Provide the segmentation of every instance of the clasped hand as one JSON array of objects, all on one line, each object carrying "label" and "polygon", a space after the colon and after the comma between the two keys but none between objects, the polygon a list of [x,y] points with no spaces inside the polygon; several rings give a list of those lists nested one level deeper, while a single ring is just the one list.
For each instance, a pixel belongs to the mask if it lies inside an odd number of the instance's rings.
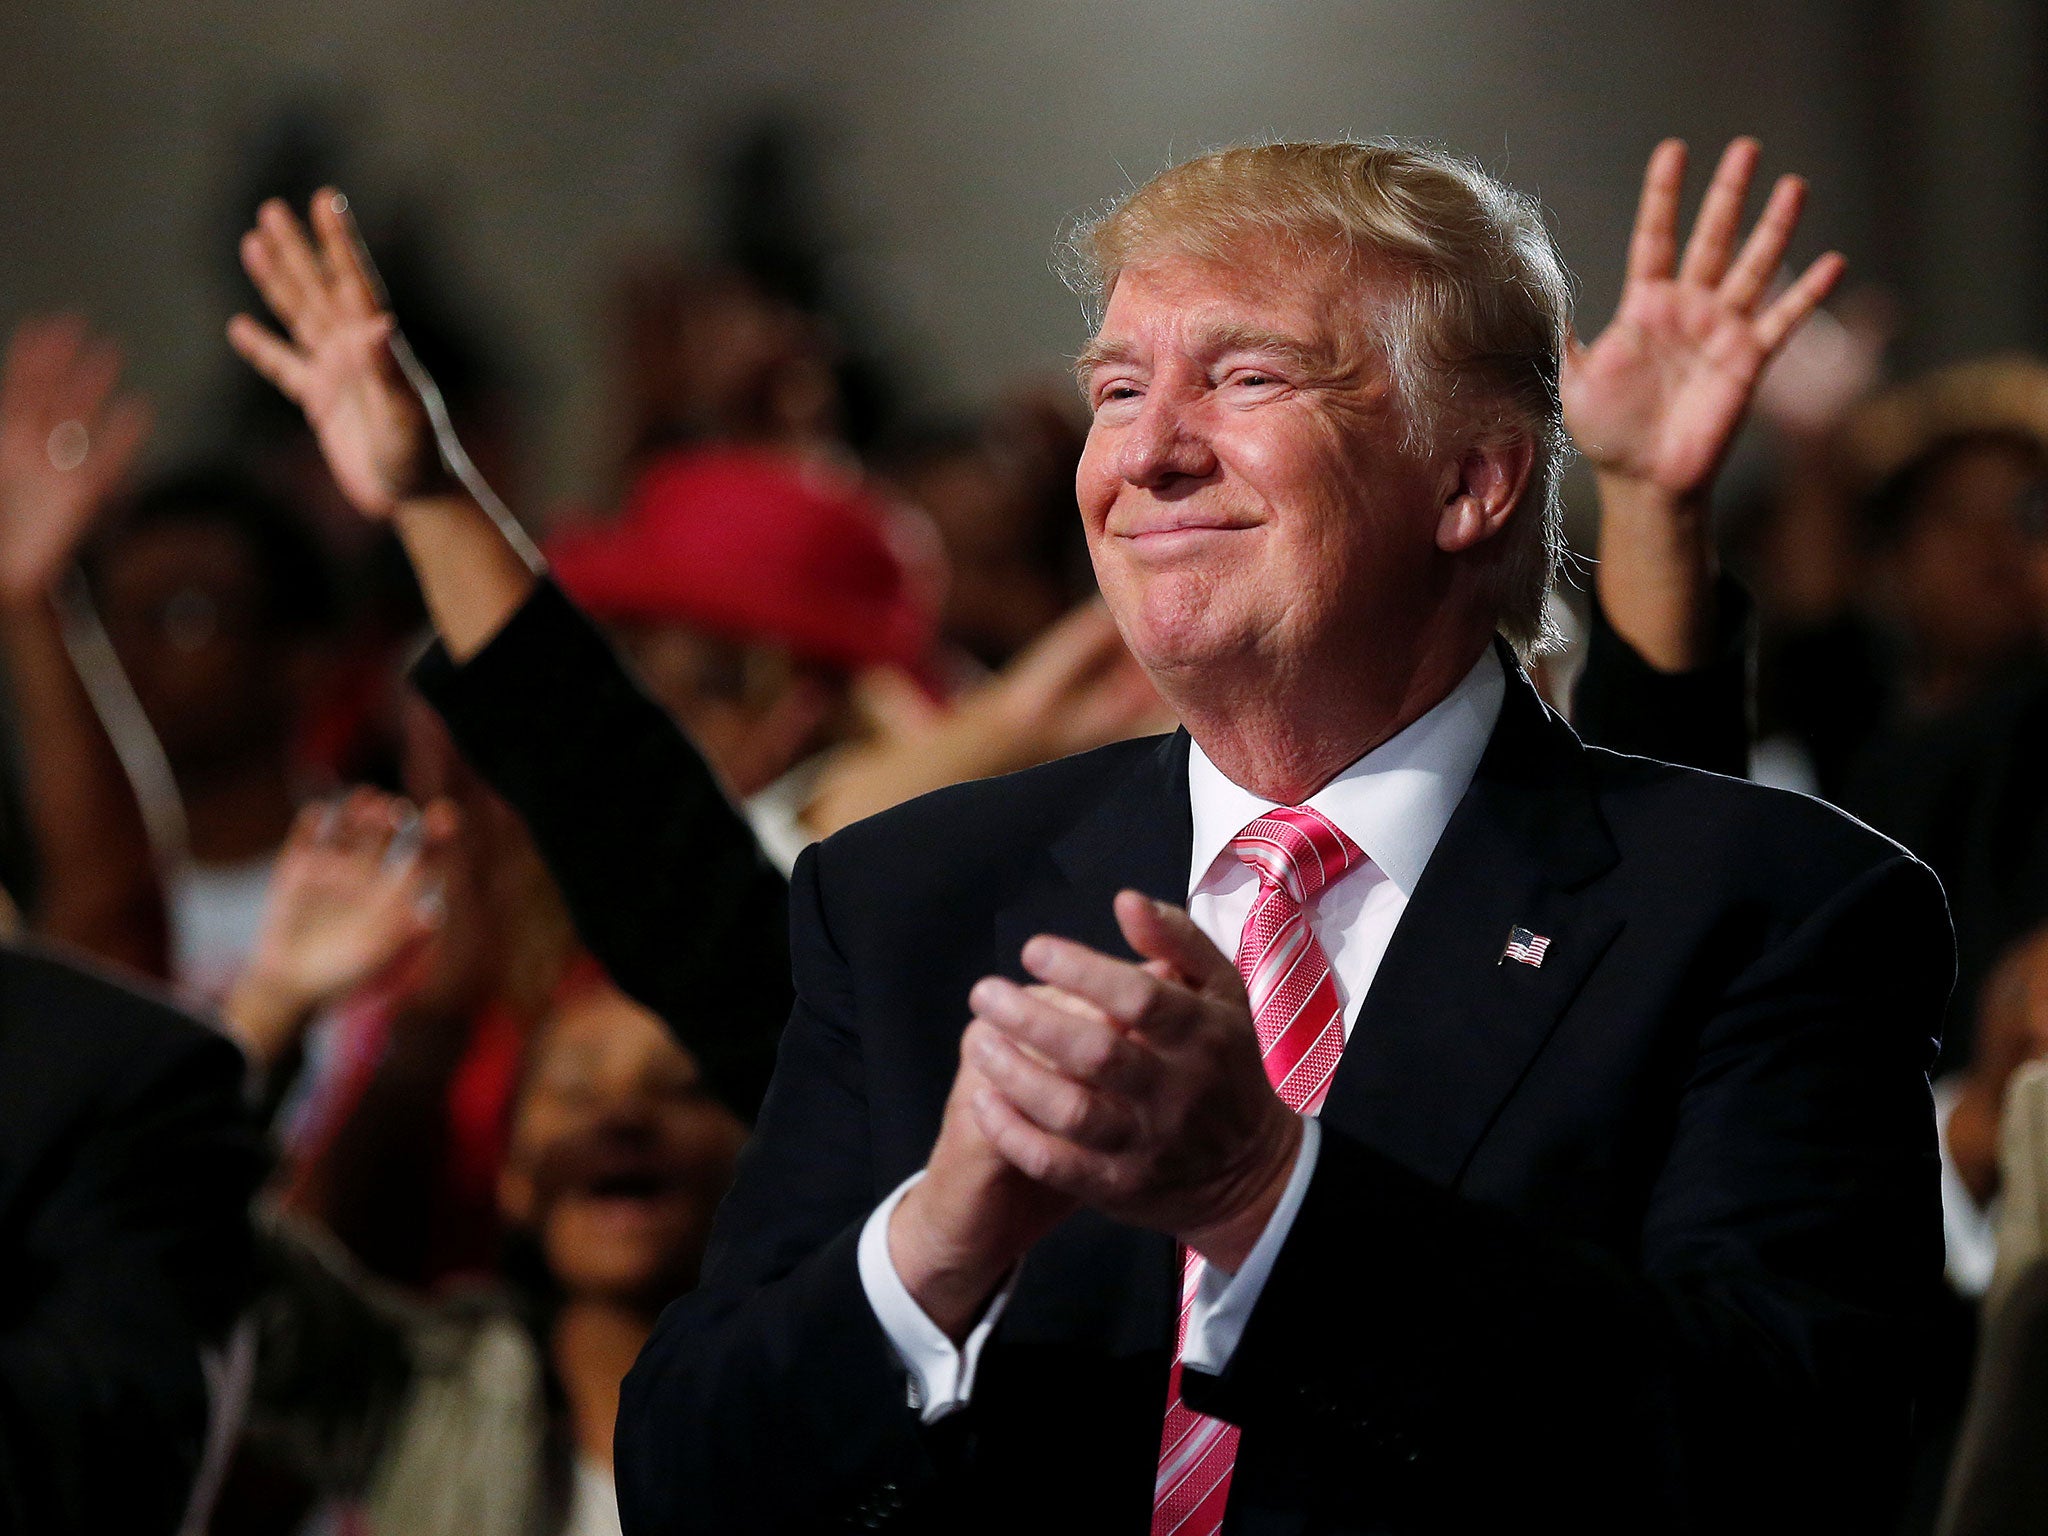
[{"label": "clasped hand", "polygon": [[941,1326],[954,1334],[1037,1238],[1078,1204],[1117,1220],[1169,1233],[1227,1272],[1242,1265],[1278,1202],[1299,1151],[1302,1127],[1266,1079],[1244,986],[1234,966],[1180,910],[1127,890],[1115,899],[1118,924],[1141,963],[1117,959],[1064,939],[1040,936],[1026,944],[1021,959],[1036,985],[986,977],[969,994],[974,1016],[962,1039],[960,1074],[925,1179],[900,1208],[890,1243],[906,1285]]}]

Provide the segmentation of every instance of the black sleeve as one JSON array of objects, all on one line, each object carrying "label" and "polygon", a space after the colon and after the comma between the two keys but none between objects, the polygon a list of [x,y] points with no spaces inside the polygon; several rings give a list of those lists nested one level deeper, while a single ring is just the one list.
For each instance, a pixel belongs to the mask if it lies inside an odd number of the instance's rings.
[{"label": "black sleeve", "polygon": [[862,1057],[847,966],[826,932],[814,847],[796,865],[792,899],[797,999],[757,1131],[718,1215],[699,1288],[667,1308],[622,1390],[615,1463],[623,1524],[636,1535],[836,1528],[906,1500],[937,1474],[933,1447],[945,1428],[927,1432],[907,1403],[907,1376],[868,1301],[859,1278],[856,1253],[860,1229],[884,1193],[873,1188]]},{"label": "black sleeve", "polygon": [[1308,1194],[1223,1376],[1186,1375],[1188,1402],[1253,1430],[1268,1425],[1341,1466],[1390,1455],[1404,1462],[1452,1528],[1501,1528],[1505,1508],[1588,1510],[1579,1529],[1878,1531],[1905,1469],[1914,1359],[1943,1263],[1933,1122],[1925,1071],[1952,965],[1940,888],[1924,866],[1901,856],[1860,877],[1745,969],[1719,999],[1696,1043],[1672,1124],[1644,1129],[1664,1144],[1633,1261],[1546,1235],[1417,1177],[1328,1126]]},{"label": "black sleeve", "polygon": [[[228,1043],[191,1026],[166,1031],[70,1131],[70,1143],[53,1162],[52,1183],[24,1231],[6,1233],[0,1266],[0,1531],[52,1536],[120,1531],[167,1532],[177,1527],[199,1460],[209,1410],[201,1370],[201,1346],[216,1340],[248,1295],[251,1279],[248,1203],[262,1166],[260,1141],[242,1103],[243,1060]],[[89,1032],[92,1018],[66,1016],[65,1025]]]},{"label": "black sleeve", "polygon": [[1585,741],[1604,748],[1736,777],[1748,774],[1752,603],[1744,587],[1723,573],[1715,588],[1715,630],[1710,656],[1702,667],[1678,674],[1656,670],[1613,630],[1594,592],[1585,662],[1573,694],[1573,725]]},{"label": "black sleeve", "polygon": [[790,1001],[786,885],[694,746],[664,711],[645,694],[602,636],[554,585],[545,581],[480,653],[458,667],[436,643],[415,668],[414,683],[445,720],[466,759],[521,815],[564,896],[582,939],[623,990],[661,1016],[698,1059],[711,1086],[736,1111],[751,1120],[760,1104]]}]

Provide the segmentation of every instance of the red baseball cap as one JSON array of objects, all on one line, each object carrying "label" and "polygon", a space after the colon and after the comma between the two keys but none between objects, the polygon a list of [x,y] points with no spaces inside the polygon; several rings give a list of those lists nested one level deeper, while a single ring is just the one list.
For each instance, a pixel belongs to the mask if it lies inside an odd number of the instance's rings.
[{"label": "red baseball cap", "polygon": [[853,670],[884,663],[922,674],[935,639],[936,618],[889,539],[890,510],[850,476],[768,448],[716,447],[668,452],[650,463],[631,488],[619,518],[601,526],[572,529],[547,541],[546,553],[556,580],[584,609],[600,620],[682,624],[730,638],[774,644],[800,655]]}]

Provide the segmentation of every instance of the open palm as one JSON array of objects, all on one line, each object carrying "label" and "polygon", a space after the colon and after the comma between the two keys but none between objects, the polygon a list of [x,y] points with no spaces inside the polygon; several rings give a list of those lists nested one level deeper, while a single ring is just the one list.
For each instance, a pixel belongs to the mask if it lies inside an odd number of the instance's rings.
[{"label": "open palm", "polygon": [[1739,253],[1735,241],[1759,152],[1754,140],[1738,139],[1725,152],[1704,200],[1681,263],[1677,247],[1678,211],[1686,157],[1684,144],[1673,139],[1660,144],[1649,162],[1630,249],[1624,292],[1612,323],[1588,346],[1574,338],[1565,357],[1561,386],[1566,427],[1594,468],[1685,497],[1708,483],[1744,418],[1760,375],[1774,352],[1831,290],[1844,268],[1840,255],[1823,255],[1775,299],[1764,302],[1800,216],[1806,188],[1797,177],[1782,177]]},{"label": "open palm", "polygon": [[382,973],[412,946],[430,936],[439,927],[438,890],[454,828],[452,808],[438,801],[418,816],[416,843],[404,835],[411,814],[402,802],[364,788],[337,805],[311,807],[302,812],[280,856],[251,965],[267,986],[305,1012],[328,1006]]},{"label": "open palm", "polygon": [[16,602],[50,592],[95,518],[132,466],[149,429],[149,409],[138,399],[115,394],[123,361],[112,343],[94,340],[79,319],[64,317],[25,321],[13,335],[0,376],[0,598]]},{"label": "open palm", "polygon": [[311,208],[312,237],[282,201],[266,202],[240,247],[244,267],[287,334],[283,338],[245,314],[229,322],[229,341],[244,358],[303,410],[340,489],[357,509],[370,517],[388,517],[398,501],[419,491],[436,471],[437,461],[426,414],[391,353],[393,323],[364,267],[344,199],[330,188],[315,195]]}]

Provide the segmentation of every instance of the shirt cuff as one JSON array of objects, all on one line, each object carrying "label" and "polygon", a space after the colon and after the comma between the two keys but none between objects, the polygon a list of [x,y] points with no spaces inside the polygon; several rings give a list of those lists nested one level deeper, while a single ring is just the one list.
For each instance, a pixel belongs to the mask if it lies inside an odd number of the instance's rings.
[{"label": "shirt cuff", "polygon": [[1302,1204],[1311,1181],[1320,1148],[1320,1125],[1314,1117],[1303,1115],[1303,1138],[1290,1178],[1262,1234],[1234,1276],[1205,1262],[1200,1264],[1180,1357],[1185,1368],[1220,1377],[1227,1367]]},{"label": "shirt cuff", "polygon": [[922,1169],[903,1182],[873,1212],[862,1229],[857,1250],[858,1270],[867,1299],[908,1374],[907,1405],[920,1413],[922,1423],[930,1424],[966,1406],[970,1398],[982,1349],[1005,1308],[1015,1285],[1015,1272],[994,1297],[960,1348],[928,1317],[902,1283],[889,1252],[888,1233],[892,1213],[910,1188],[925,1176]]}]

